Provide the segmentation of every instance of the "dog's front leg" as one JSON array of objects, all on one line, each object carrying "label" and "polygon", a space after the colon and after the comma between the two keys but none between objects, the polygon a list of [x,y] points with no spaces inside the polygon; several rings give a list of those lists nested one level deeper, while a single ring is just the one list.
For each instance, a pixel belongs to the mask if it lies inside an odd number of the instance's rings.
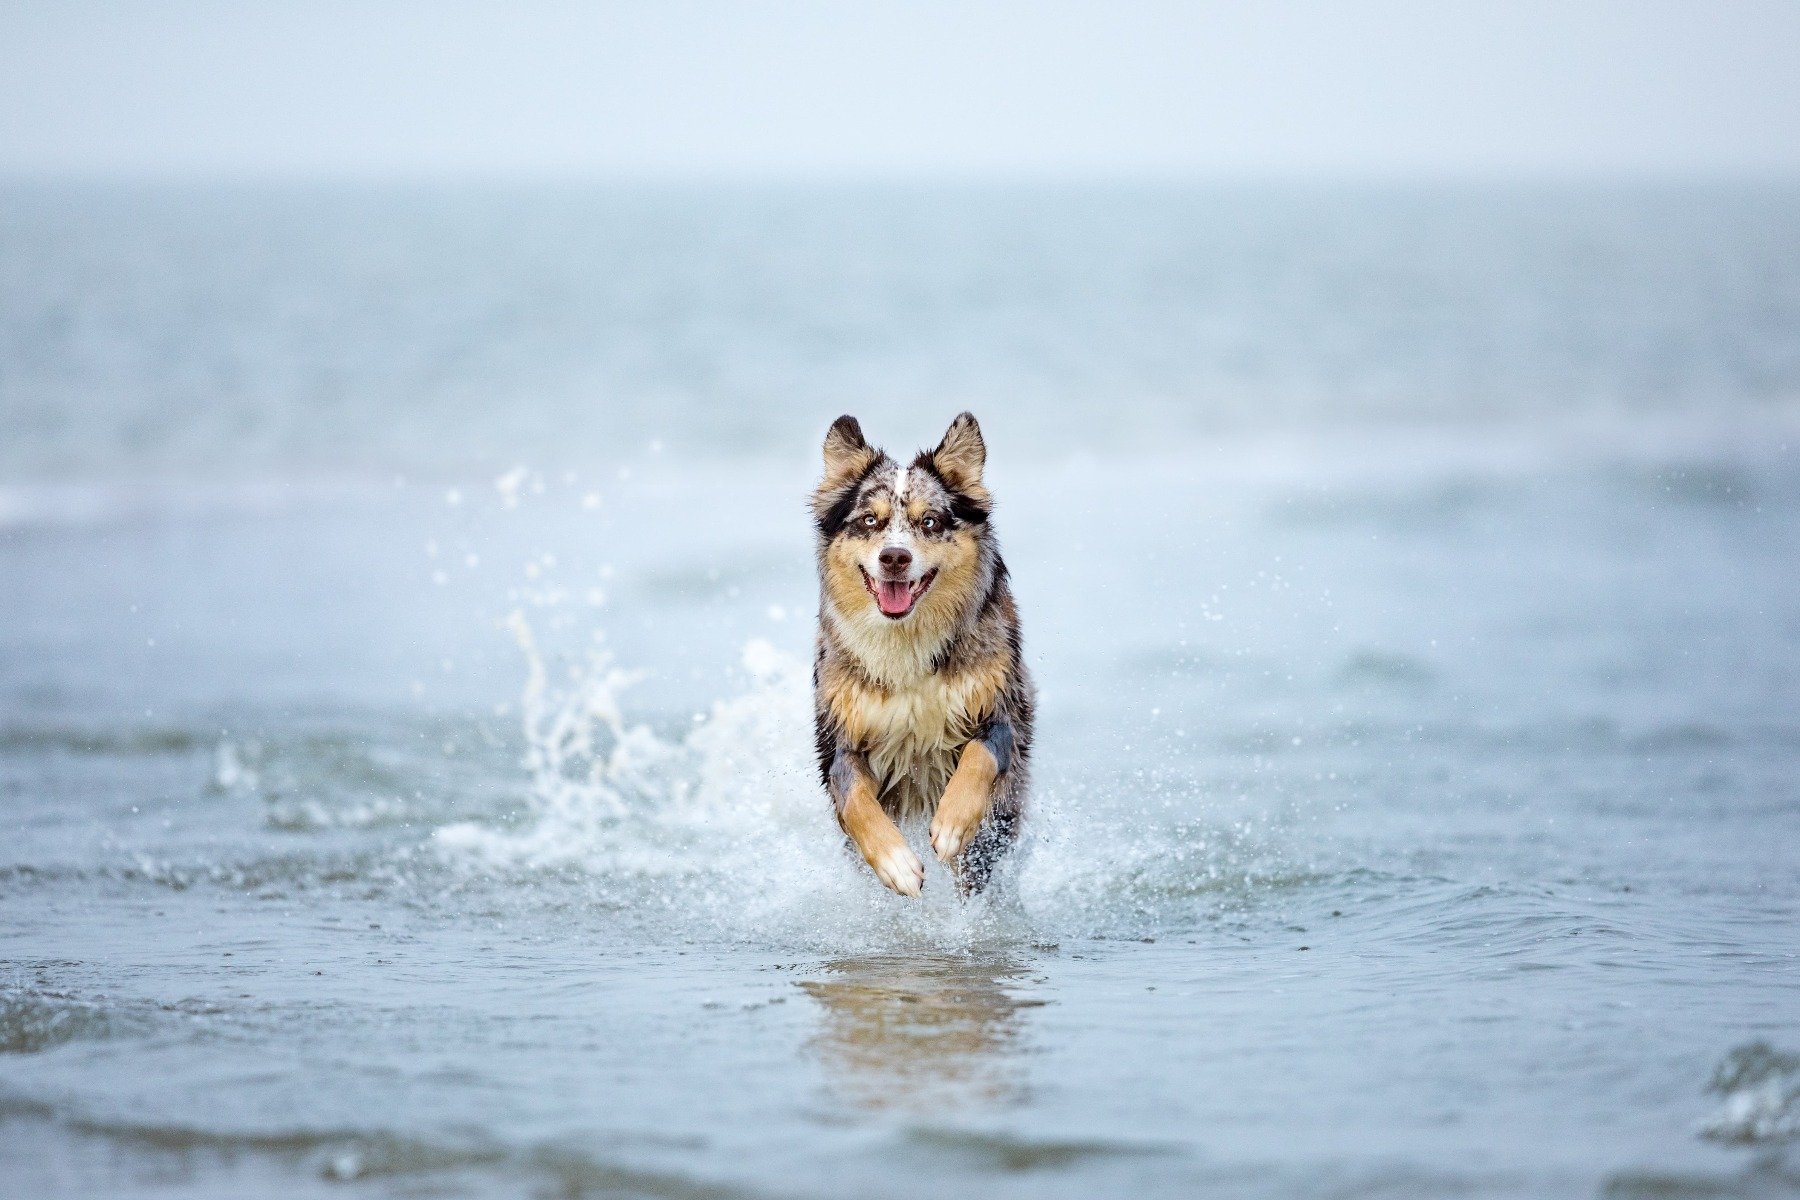
[{"label": "dog's front leg", "polygon": [[840,826],[882,883],[900,895],[916,898],[921,894],[924,875],[923,864],[907,845],[896,824],[880,806],[876,782],[862,754],[840,747],[830,768],[828,782]]},{"label": "dog's front leg", "polygon": [[986,726],[981,735],[964,746],[957,767],[937,805],[930,827],[931,844],[939,860],[949,865],[969,845],[990,810],[997,782],[1006,770],[1012,757],[1014,738],[1011,722],[1003,717],[996,717]]}]

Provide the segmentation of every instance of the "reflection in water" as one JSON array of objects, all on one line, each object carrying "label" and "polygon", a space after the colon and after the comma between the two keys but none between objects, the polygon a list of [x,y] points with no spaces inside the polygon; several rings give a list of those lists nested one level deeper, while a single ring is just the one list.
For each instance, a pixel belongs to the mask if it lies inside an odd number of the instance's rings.
[{"label": "reflection in water", "polygon": [[1043,1001],[1018,997],[1011,990],[1026,970],[1009,956],[879,955],[837,960],[824,965],[829,977],[799,984],[826,1009],[823,1026],[812,1042],[846,1101],[865,1108],[942,1107],[955,1104],[1009,1102],[1022,1098],[1024,1087],[1019,1063],[1021,1010],[1042,1005]]}]

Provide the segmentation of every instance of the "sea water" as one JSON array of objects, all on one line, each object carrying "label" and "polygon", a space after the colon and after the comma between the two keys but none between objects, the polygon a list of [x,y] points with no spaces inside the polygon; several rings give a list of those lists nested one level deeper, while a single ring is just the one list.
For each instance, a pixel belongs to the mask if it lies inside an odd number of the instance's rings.
[{"label": "sea water", "polygon": [[[1248,1196],[1697,1196],[1794,1194],[1800,1175],[1800,189],[1780,187],[509,189],[11,187],[0,193],[0,1159],[9,1195]],[[844,410],[897,453],[930,444],[965,406],[984,422],[1001,536],[1042,695],[1027,838],[993,893],[964,905],[934,862],[920,902],[887,895],[843,849],[811,757],[810,656],[816,597],[805,503],[824,426]]]}]

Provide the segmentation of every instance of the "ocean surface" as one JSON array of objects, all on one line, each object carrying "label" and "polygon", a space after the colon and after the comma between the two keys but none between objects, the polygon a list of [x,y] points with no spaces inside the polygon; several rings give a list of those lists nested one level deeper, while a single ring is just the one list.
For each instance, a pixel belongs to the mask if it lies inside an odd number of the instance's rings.
[{"label": "ocean surface", "polygon": [[[816,188],[147,187],[0,185],[0,1171],[7,1196],[1252,1197],[1762,1197],[1800,1194],[1800,186]],[[1028,839],[996,893],[964,905],[932,862],[922,902],[892,897],[844,854],[810,757],[811,535],[804,506],[825,425],[846,410],[895,452],[933,443],[960,408],[978,413],[1042,705]]]}]

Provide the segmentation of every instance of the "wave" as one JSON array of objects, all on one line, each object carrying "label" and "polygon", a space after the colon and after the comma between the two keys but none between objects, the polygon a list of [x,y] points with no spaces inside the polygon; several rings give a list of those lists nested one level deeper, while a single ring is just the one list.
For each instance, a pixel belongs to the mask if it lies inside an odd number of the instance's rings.
[{"label": "wave", "polygon": [[0,729],[0,754],[33,754],[57,752],[86,757],[150,757],[187,755],[206,748],[210,743],[205,733],[193,729],[169,727],[126,729],[12,726]]},{"label": "wave", "polygon": [[291,1190],[293,1173],[309,1174],[331,1185],[384,1180],[419,1186],[436,1175],[457,1178],[466,1186],[472,1172],[516,1184],[522,1179],[535,1185],[531,1194],[578,1195],[602,1194],[690,1200],[758,1195],[677,1171],[636,1164],[629,1143],[612,1147],[556,1142],[510,1145],[477,1130],[420,1135],[376,1128],[235,1128],[102,1118],[21,1096],[0,1096],[0,1124],[30,1127],[35,1139],[60,1136],[103,1143],[109,1171],[164,1180],[174,1162],[190,1172],[195,1155],[241,1165],[246,1158],[273,1177],[256,1180],[271,1192]]}]

